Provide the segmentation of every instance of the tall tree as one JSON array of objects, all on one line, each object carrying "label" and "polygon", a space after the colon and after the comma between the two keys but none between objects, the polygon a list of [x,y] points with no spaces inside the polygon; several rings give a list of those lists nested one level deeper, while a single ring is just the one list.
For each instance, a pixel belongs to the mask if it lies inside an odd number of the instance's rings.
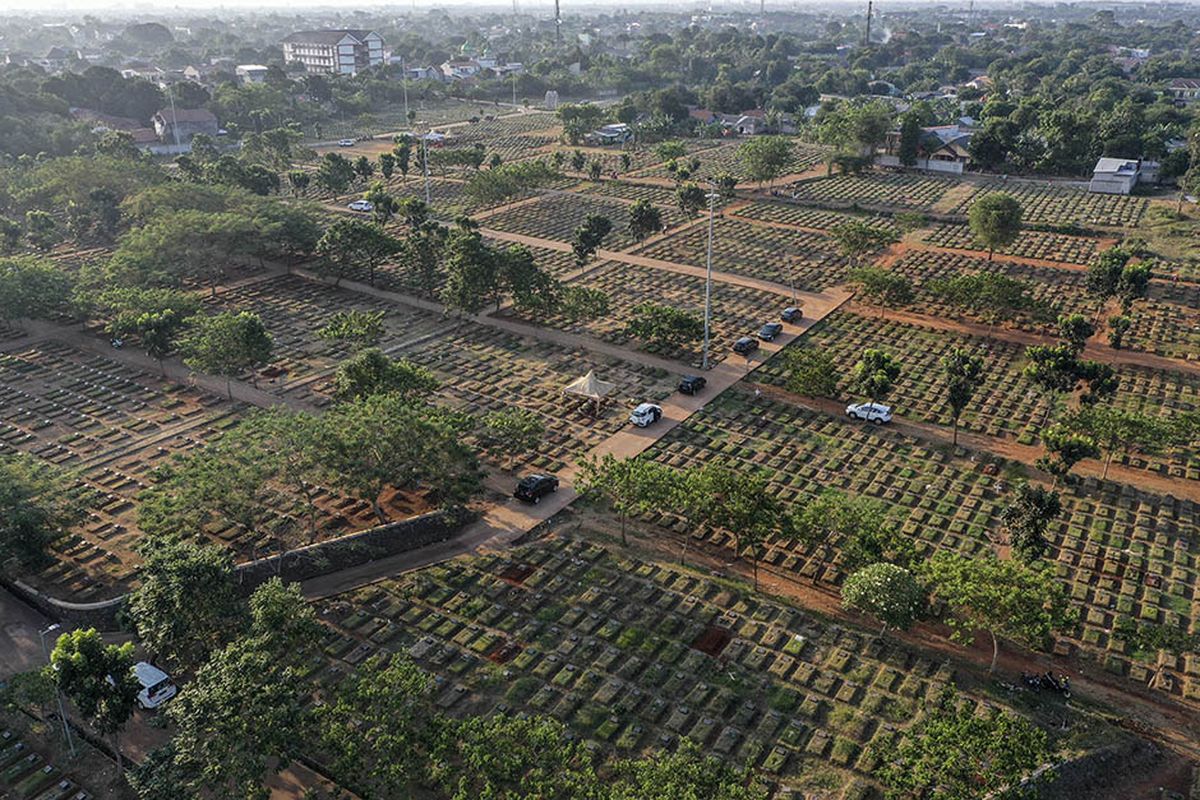
[{"label": "tall tree", "polygon": [[951,413],[953,424],[953,445],[957,447],[957,439],[961,414],[970,402],[982,381],[984,360],[981,355],[956,346],[952,348],[940,361],[945,382],[946,401]]},{"label": "tall tree", "polygon": [[[858,267],[863,256],[876,252],[895,241],[896,237],[890,232],[861,220],[851,220],[834,226],[828,230],[840,253],[848,259],[852,267]],[[867,277],[879,273],[894,274],[886,270],[880,270],[876,273],[864,273]],[[858,282],[852,273],[851,280]]]},{"label": "tall tree", "polygon": [[993,556],[968,556],[942,551],[925,563],[924,575],[934,601],[944,602],[949,611],[946,621],[953,631],[952,638],[967,645],[973,640],[975,631],[981,629],[989,633],[994,647],[989,673],[994,670],[999,651],[999,636],[1005,636],[1030,646],[1042,646],[1052,633],[1065,624],[1066,598],[1064,586],[1041,568],[1010,560],[1000,560]]},{"label": "tall tree", "polygon": [[542,418],[533,412],[519,407],[515,407],[489,413],[483,417],[482,426],[478,434],[480,444],[494,456],[506,455],[508,467],[511,470],[517,456],[531,452],[545,438],[546,428]]},{"label": "tall tree", "polygon": [[193,369],[224,377],[227,385],[227,392],[232,400],[231,378],[248,371],[253,371],[269,362],[273,351],[273,340],[258,315],[248,311],[236,312],[223,312],[217,315],[193,317],[188,332],[178,343],[186,364]]},{"label": "tall tree", "polygon": [[626,327],[626,334],[660,348],[678,348],[700,339],[703,335],[704,325],[703,319],[694,313],[668,305],[646,302],[638,305],[632,311],[632,316]]},{"label": "tall tree", "polygon": [[1111,462],[1116,454],[1134,451],[1152,455],[1185,444],[1192,439],[1193,432],[1183,419],[1154,417],[1135,411],[1097,404],[1082,408],[1065,422],[1071,429],[1088,435],[1104,450],[1105,458],[1102,479],[1106,479]]},{"label": "tall tree", "polygon": [[329,341],[348,342],[352,350],[356,351],[364,348],[377,346],[384,333],[384,319],[387,311],[366,311],[353,309],[346,311],[336,311],[316,333],[319,338]]},{"label": "tall tree", "polygon": [[850,283],[856,286],[858,290],[864,297],[878,305],[881,318],[886,307],[896,308],[910,305],[914,299],[914,293],[912,281],[908,277],[888,269],[879,267],[860,267],[850,271],[847,278]]},{"label": "tall tree", "polygon": [[737,154],[743,173],[747,179],[763,184],[769,184],[782,175],[791,162],[792,156],[792,140],[781,136],[756,136],[744,142],[738,147]]},{"label": "tall tree", "polygon": [[787,370],[786,389],[805,396],[830,398],[836,395],[841,372],[832,355],[825,351],[809,346],[791,346],[783,351],[784,365]]},{"label": "tall tree", "polygon": [[138,637],[151,653],[179,669],[193,670],[203,663],[213,651],[222,647],[241,630],[246,618],[245,607],[238,593],[230,551],[211,545],[194,543],[170,536],[150,537],[142,549],[143,560],[139,586],[129,597],[126,608]]},{"label": "tall tree", "polygon": [[1082,459],[1098,457],[1100,453],[1095,441],[1091,436],[1074,431],[1062,424],[1053,424],[1044,428],[1040,434],[1046,450],[1045,454],[1036,460],[1035,465],[1054,476],[1056,486],[1059,481],[1065,479],[1073,467]]},{"label": "tall tree", "polygon": [[969,225],[973,238],[988,249],[988,261],[992,260],[994,252],[997,248],[1003,249],[1016,241],[1022,226],[1022,208],[1018,200],[1012,196],[1004,193],[992,192],[974,202],[968,212]]},{"label": "tall tree", "polygon": [[34,565],[44,557],[46,548],[65,534],[68,528],[82,517],[82,505],[78,499],[73,476],[58,467],[28,454],[0,454],[0,569],[12,558],[27,566]]},{"label": "tall tree", "polygon": [[610,219],[598,214],[589,214],[581,225],[575,229],[572,242],[572,250],[577,268],[581,270],[593,256],[613,227]]},{"label": "tall tree", "polygon": [[395,394],[406,400],[425,396],[437,389],[440,382],[431,371],[406,359],[392,359],[377,348],[371,347],[359,351],[339,364],[333,377],[333,395],[340,401],[355,400],[377,394]]},{"label": "tall tree", "polygon": [[629,208],[629,214],[628,231],[630,235],[636,242],[640,243],[649,236],[660,231],[662,227],[662,219],[660,210],[652,205],[649,200],[644,198],[634,202]]},{"label": "tall tree", "polygon": [[653,758],[630,759],[617,762],[613,767],[613,778],[605,793],[608,800],[766,800],[766,790],[751,776],[725,761],[708,754],[694,741],[684,738],[673,752],[656,754]]},{"label": "tall tree", "polygon": [[921,121],[917,114],[911,112],[902,116],[901,123],[898,153],[898,157],[901,164],[908,167],[916,166],[918,160],[921,131]]},{"label": "tall tree", "polygon": [[388,234],[380,225],[361,221],[344,219],[337,221],[327,229],[316,245],[316,254],[321,257],[321,270],[334,276],[335,286],[359,265],[367,267],[369,285],[375,286],[377,268],[400,249],[399,242]]},{"label": "tall tree", "polygon": [[881,635],[890,627],[906,630],[918,619],[925,606],[925,592],[910,571],[900,566],[884,562],[878,562],[858,569],[848,576],[841,591],[843,605],[876,618],[882,624]]},{"label": "tall tree", "polygon": [[604,499],[619,517],[622,545],[627,546],[627,522],[630,515],[669,507],[672,499],[672,483],[679,478],[673,471],[657,462],[641,458],[618,458],[606,453],[601,459],[589,458],[582,463],[576,489],[584,496]]},{"label": "tall tree", "polygon": [[124,770],[119,735],[133,714],[141,687],[133,672],[135,660],[133,643],[107,644],[94,628],[80,628],[60,635],[50,656],[50,665],[60,691],[69,698],[98,733],[111,739],[111,745],[117,757],[118,775]]},{"label": "tall tree", "polygon": [[53,263],[40,257],[15,257],[0,258],[0,320],[12,320],[24,318],[51,318],[69,310],[73,282],[69,275]]},{"label": "tall tree", "polygon": [[855,391],[868,397],[873,404],[889,395],[901,371],[900,364],[893,356],[879,349],[870,348],[864,351],[860,360],[853,369],[850,376],[851,386]]},{"label": "tall tree", "polygon": [[1011,547],[1019,559],[1027,563],[1035,561],[1043,555],[1047,546],[1045,530],[1062,512],[1061,497],[1055,492],[1030,483],[1020,483],[1010,501],[1001,512],[1000,517]]}]

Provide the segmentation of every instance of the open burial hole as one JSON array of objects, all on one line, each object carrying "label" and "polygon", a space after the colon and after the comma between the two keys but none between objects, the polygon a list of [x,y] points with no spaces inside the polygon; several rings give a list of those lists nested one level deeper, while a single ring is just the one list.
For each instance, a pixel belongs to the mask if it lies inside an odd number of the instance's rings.
[{"label": "open burial hole", "polygon": [[497,664],[503,664],[507,663],[516,657],[523,649],[520,645],[514,642],[506,642],[501,644],[491,651],[486,657],[491,661]]},{"label": "open burial hole", "polygon": [[733,638],[732,632],[722,627],[710,625],[692,642],[691,647],[699,651],[715,657],[721,653]]},{"label": "open burial hole", "polygon": [[536,567],[529,565],[516,563],[508,566],[503,569],[499,576],[502,579],[518,585],[523,584],[526,579],[535,572]]}]

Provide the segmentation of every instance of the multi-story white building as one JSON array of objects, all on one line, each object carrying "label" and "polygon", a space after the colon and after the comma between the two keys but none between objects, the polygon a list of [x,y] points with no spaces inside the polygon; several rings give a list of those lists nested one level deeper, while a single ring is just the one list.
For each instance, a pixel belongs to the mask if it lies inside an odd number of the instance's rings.
[{"label": "multi-story white building", "polygon": [[353,75],[364,69],[384,64],[384,40],[377,32],[364,30],[318,30],[292,33],[282,41],[284,60],[289,63],[294,62],[302,63],[308,73],[339,74]]}]

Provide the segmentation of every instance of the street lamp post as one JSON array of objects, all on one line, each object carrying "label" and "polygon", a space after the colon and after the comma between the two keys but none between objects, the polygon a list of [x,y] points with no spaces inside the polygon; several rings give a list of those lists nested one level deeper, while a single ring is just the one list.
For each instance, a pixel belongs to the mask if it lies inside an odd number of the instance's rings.
[{"label": "street lamp post", "polygon": [[[57,706],[60,718],[62,724],[63,734],[68,744],[72,758],[77,755],[67,720],[61,695],[56,682],[55,691]],[[56,623],[51,625],[44,630],[40,630],[39,635],[44,655],[48,664],[50,664],[50,658],[48,648],[46,642],[46,636],[60,629],[60,625]]]},{"label": "street lamp post", "polygon": [[710,191],[707,195],[709,211],[706,264],[705,300],[703,345],[702,354],[702,370],[708,370],[709,364],[711,304],[713,241],[715,206],[718,195],[716,191]]}]

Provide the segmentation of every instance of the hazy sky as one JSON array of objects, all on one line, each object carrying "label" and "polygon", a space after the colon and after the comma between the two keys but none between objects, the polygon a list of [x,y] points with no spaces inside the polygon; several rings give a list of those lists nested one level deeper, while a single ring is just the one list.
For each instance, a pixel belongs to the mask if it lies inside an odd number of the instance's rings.
[{"label": "hazy sky", "polygon": [[[0,0],[0,12],[7,10],[35,11],[51,17],[82,11],[95,12],[109,11],[124,15],[139,14],[169,16],[175,10],[202,10],[219,17],[223,9],[243,11],[247,9],[283,12],[314,8],[326,8],[343,12],[349,10],[345,4],[321,0],[220,0],[216,4],[210,0],[169,0],[162,2],[143,0],[120,2],[113,0],[58,0],[49,4],[44,0]],[[708,0],[684,0],[680,3],[660,0],[587,0],[571,4],[577,7],[584,6],[591,10],[607,6],[614,9],[635,7],[639,5],[668,6],[678,9],[705,7]],[[512,8],[512,0],[416,0],[417,9],[462,6]],[[390,7],[398,11],[406,11],[414,7],[413,0],[350,0],[354,8],[367,7],[374,9]],[[836,5],[838,0],[805,1],[789,0],[767,0],[767,8],[796,8],[803,5]],[[553,9],[553,0],[517,0],[522,11],[534,12]],[[716,8],[758,7],[758,0],[711,0]],[[843,0],[848,3],[858,0]]]}]

